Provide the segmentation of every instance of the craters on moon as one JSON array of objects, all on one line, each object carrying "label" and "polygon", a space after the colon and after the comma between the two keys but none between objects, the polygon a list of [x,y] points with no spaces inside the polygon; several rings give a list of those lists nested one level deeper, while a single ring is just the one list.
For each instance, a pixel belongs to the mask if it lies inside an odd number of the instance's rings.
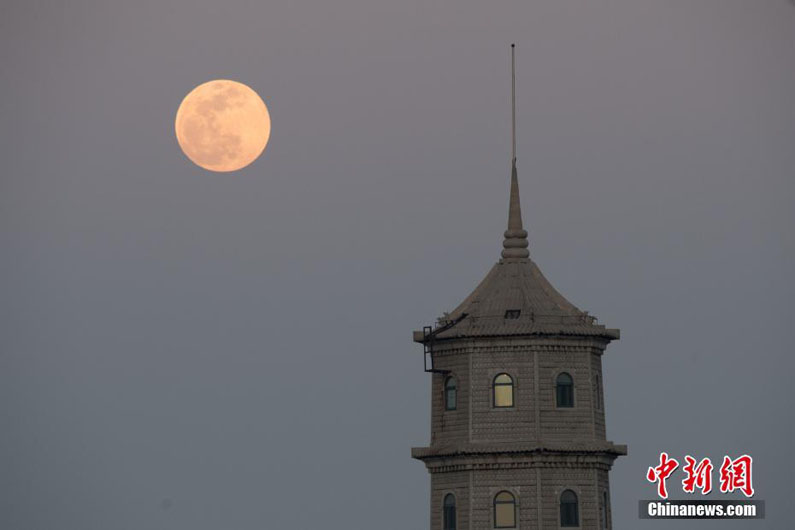
[{"label": "craters on moon", "polygon": [[175,122],[175,129],[178,142],[186,156],[197,165],[210,171],[225,172],[239,170],[256,160],[264,150],[270,136],[271,124],[268,109],[258,94],[245,84],[230,80],[214,80],[199,85],[185,97],[178,109]]}]

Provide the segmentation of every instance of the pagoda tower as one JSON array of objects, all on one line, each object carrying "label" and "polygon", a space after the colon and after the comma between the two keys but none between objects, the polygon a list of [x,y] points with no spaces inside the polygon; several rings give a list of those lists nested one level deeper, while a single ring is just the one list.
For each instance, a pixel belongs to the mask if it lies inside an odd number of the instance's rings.
[{"label": "pagoda tower", "polygon": [[601,358],[610,342],[619,338],[619,331],[598,324],[596,318],[572,305],[547,280],[529,254],[527,232],[523,229],[516,164],[514,119],[508,224],[504,236],[502,257],[464,302],[433,325],[414,332],[414,341],[424,345],[426,371],[432,374],[430,446],[412,449],[412,457],[424,462],[431,476],[430,501],[430,530],[486,530],[506,528],[549,530],[561,528],[606,529],[612,528],[608,471],[617,457],[627,453],[626,447],[606,440]]}]

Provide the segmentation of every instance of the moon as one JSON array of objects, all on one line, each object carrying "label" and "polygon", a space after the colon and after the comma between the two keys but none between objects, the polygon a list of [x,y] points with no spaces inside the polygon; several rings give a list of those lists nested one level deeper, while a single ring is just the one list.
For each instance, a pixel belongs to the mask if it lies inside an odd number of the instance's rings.
[{"label": "moon", "polygon": [[264,150],[270,137],[271,121],[267,107],[258,94],[245,84],[230,80],[220,79],[206,82],[198,86],[186,95],[178,108],[175,121],[176,136],[181,149],[192,162],[205,169],[217,172],[231,172],[246,167],[259,157]]}]

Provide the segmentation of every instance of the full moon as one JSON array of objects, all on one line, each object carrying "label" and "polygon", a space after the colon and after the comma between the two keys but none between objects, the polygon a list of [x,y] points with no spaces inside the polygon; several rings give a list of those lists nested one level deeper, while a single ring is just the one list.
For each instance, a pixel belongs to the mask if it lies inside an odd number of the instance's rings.
[{"label": "full moon", "polygon": [[246,85],[232,80],[212,80],[196,87],[184,98],[177,111],[175,123],[176,137],[181,148],[187,157],[197,165],[210,171],[227,172],[238,170],[252,163],[263,152],[270,136],[271,124],[269,113],[265,104],[256,92]]}]

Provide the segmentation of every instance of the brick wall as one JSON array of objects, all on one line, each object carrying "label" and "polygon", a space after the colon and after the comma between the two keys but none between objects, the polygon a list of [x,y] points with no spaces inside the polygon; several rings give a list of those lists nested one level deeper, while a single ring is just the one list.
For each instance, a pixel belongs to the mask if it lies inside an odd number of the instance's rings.
[{"label": "brick wall", "polygon": [[[435,367],[450,371],[457,381],[458,393],[456,411],[445,411],[444,385],[448,375],[434,374],[432,380],[431,444],[443,445],[455,442],[484,443],[543,440],[562,442],[577,440],[605,439],[604,406],[596,386],[597,378],[601,379],[601,361],[602,345],[565,339],[491,341],[456,341],[440,345],[435,352]],[[510,408],[493,408],[493,380],[498,373],[507,373],[512,377],[514,385],[514,406]],[[571,375],[574,381],[574,408],[557,408],[555,391],[556,378],[562,371]]]},{"label": "brick wall", "polygon": [[[511,469],[474,470],[432,474],[431,491],[431,513],[430,522],[432,530],[442,530],[442,502],[449,492],[456,496],[457,519],[458,528],[462,530],[488,530],[493,528],[493,500],[498,492],[506,490],[515,495],[517,511],[517,528],[524,530],[556,530],[560,528],[560,496],[564,490],[569,489],[575,492],[578,498],[581,529],[601,530],[603,505],[602,494],[609,491],[608,474],[606,470],[589,467],[566,467],[530,466]],[[610,516],[608,503],[608,530],[610,527]]]}]

